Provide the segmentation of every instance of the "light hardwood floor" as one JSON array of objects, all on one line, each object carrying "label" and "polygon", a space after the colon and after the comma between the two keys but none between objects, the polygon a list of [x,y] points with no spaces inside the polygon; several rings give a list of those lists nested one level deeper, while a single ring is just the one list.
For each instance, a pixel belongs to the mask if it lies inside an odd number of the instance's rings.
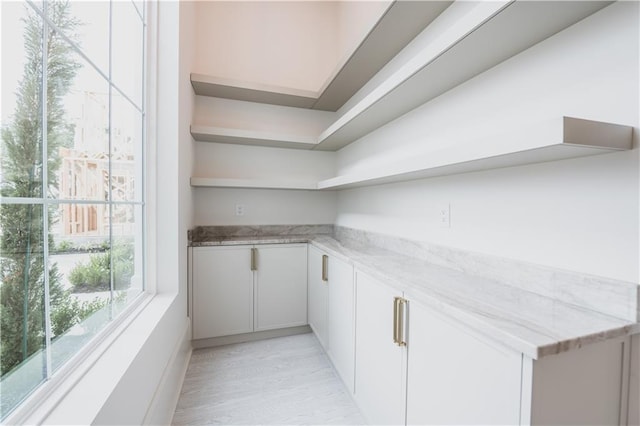
[{"label": "light hardwood floor", "polygon": [[312,333],[211,348],[194,350],[173,420],[173,425],[202,425],[206,424],[247,425],[285,424],[289,425],[326,424],[365,424],[363,419],[344,385],[334,370],[316,338]]}]

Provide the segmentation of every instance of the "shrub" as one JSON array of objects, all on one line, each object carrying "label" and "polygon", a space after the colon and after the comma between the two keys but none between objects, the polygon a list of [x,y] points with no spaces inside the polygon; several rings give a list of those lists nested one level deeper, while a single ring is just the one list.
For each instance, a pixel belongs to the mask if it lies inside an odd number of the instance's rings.
[{"label": "shrub", "polygon": [[83,292],[106,291],[110,289],[110,282],[111,278],[110,267],[112,252],[113,256],[114,279],[116,288],[121,289],[128,286],[130,279],[133,274],[133,244],[119,244],[114,246],[112,251],[92,255],[87,263],[80,263],[69,273],[69,280],[73,286],[74,291],[79,292]]},{"label": "shrub", "polygon": [[63,240],[55,247],[55,251],[60,252],[69,252],[73,250],[74,248],[73,243],[67,240]]},{"label": "shrub", "polygon": [[96,297],[91,301],[81,302],[73,297],[67,296],[65,303],[54,306],[51,317],[53,334],[55,338],[69,330],[71,325],[78,324],[87,318],[92,314],[106,306],[109,300],[102,300]]}]

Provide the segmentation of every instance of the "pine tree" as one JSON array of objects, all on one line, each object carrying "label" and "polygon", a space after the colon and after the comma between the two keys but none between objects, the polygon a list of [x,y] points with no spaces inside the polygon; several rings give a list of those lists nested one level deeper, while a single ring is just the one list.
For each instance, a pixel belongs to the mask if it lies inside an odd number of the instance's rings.
[{"label": "pine tree", "polygon": [[[18,86],[17,100],[12,122],[2,130],[2,184],[0,191],[1,197],[40,197],[57,193],[57,173],[60,165],[59,148],[73,140],[73,128],[65,119],[65,112],[62,103],[64,97],[69,91],[80,65],[76,60],[72,50],[56,31],[51,29],[43,35],[42,18],[26,4],[28,12],[25,20],[24,43],[26,55],[23,77]],[[4,375],[44,347],[45,331],[44,302],[44,276],[48,272],[52,328],[56,334],[61,334],[79,321],[79,303],[62,287],[56,265],[44,266],[43,245],[46,237],[50,247],[54,247],[52,238],[44,234],[44,217],[42,204],[1,204],[0,209],[1,249],[0,268],[1,285],[0,290],[0,375]],[[49,1],[47,5],[50,20],[73,41],[77,37],[75,31],[80,23],[71,15],[69,1]],[[43,96],[42,77],[46,72],[46,90],[47,188],[43,188],[43,164],[42,160],[43,138],[42,104]],[[46,66],[43,66],[43,51],[46,52]],[[52,226],[51,213],[47,223]]]}]

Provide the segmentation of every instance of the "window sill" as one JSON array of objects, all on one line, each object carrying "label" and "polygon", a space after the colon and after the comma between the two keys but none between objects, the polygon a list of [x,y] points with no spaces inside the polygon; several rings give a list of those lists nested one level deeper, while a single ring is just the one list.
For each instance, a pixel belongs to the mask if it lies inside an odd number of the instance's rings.
[{"label": "window sill", "polygon": [[158,324],[179,296],[174,294],[143,295],[129,314],[110,330],[105,330],[103,339],[80,360],[71,363],[33,394],[5,420],[7,424],[92,424],[102,408],[135,359]]}]

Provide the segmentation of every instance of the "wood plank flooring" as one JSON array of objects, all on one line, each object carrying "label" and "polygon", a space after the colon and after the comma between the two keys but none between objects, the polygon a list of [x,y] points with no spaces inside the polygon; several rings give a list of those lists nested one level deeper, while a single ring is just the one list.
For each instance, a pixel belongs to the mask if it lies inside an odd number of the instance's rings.
[{"label": "wood plank flooring", "polygon": [[346,389],[314,335],[304,334],[211,348],[194,350],[174,416],[173,425],[201,425],[210,424],[239,425],[257,425],[278,424],[282,425],[335,424],[364,424],[364,421]]}]

